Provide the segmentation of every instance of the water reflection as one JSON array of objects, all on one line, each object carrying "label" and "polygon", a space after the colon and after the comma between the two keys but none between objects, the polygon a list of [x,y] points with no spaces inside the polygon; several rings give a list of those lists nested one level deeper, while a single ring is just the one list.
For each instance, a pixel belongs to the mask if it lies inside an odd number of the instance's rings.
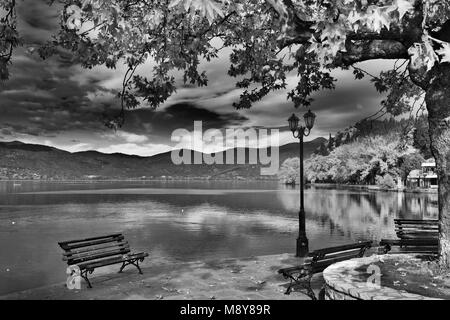
[{"label": "water reflection", "polygon": [[[159,182],[67,183],[23,183],[19,186],[3,182],[0,187],[0,293],[25,289],[65,280],[65,268],[57,241],[114,232],[123,232],[136,250],[150,251],[153,261],[160,259],[186,261],[294,252],[298,226],[297,217],[299,206],[298,189],[292,189],[273,183],[224,183],[220,182],[192,183]],[[306,227],[311,249],[366,239],[378,240],[382,237],[394,237],[393,217],[433,219],[437,218],[437,194],[412,194],[336,189],[310,188],[305,193]]]}]

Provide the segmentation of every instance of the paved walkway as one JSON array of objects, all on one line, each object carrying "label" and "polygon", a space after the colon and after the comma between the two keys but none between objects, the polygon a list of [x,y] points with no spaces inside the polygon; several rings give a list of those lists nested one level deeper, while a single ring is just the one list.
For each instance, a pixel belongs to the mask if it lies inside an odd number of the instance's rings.
[{"label": "paved walkway", "polygon": [[[310,300],[305,294],[293,291],[289,296],[284,294],[288,281],[276,273],[279,268],[298,264],[300,260],[292,255],[283,254],[279,255],[263,256],[240,259],[232,259],[204,262],[182,263],[158,262],[152,262],[151,257],[142,264],[144,275],[139,275],[134,267],[130,266],[121,274],[116,273],[119,265],[109,268],[97,269],[92,276],[93,289],[87,289],[84,282],[81,290],[68,290],[64,283],[15,293],[0,297],[0,299],[152,299],[187,299],[194,300],[225,299],[250,300],[275,299]],[[313,277],[313,287],[317,295],[323,283],[323,278],[320,274]]]}]

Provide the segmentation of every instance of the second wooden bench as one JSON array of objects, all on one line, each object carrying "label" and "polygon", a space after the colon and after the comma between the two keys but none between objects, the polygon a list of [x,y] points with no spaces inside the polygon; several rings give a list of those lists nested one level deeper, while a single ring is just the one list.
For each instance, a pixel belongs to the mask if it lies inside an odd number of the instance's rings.
[{"label": "second wooden bench", "polygon": [[365,241],[357,243],[320,249],[309,253],[306,260],[302,265],[285,268],[278,270],[278,273],[284,276],[285,278],[290,279],[290,283],[285,293],[289,295],[294,285],[299,285],[301,288],[306,289],[306,293],[311,299],[316,300],[316,297],[311,287],[311,279],[314,274],[321,272],[329,266],[334,263],[350,259],[364,256],[365,251],[372,246],[372,241]]},{"label": "second wooden bench", "polygon": [[402,249],[400,253],[438,253],[439,220],[425,220],[403,219],[394,219],[395,231],[398,239],[381,239],[380,244],[381,249],[379,253],[388,253],[395,245]]}]

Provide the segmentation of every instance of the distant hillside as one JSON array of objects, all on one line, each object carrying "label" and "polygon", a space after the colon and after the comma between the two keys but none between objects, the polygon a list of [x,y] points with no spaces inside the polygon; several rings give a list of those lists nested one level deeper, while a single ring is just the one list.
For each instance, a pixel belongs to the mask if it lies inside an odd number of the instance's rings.
[{"label": "distant hillside", "polygon": [[[210,165],[203,164],[183,165],[174,165],[171,159],[171,151],[149,157],[143,157],[118,153],[112,154],[106,154],[95,151],[72,153],[55,148],[41,145],[27,144],[17,141],[11,142],[0,142],[0,179],[112,179],[191,178],[236,179],[260,178],[260,164]],[[297,142],[279,147],[280,163],[291,157],[298,157],[299,147]],[[306,142],[304,146],[305,157],[308,157],[327,140],[323,138],[319,138],[310,142]],[[194,159],[194,151],[184,150],[182,152],[191,152],[191,158]],[[246,160],[251,150],[247,148],[245,150]],[[235,160],[238,152],[243,149],[234,149]]]}]

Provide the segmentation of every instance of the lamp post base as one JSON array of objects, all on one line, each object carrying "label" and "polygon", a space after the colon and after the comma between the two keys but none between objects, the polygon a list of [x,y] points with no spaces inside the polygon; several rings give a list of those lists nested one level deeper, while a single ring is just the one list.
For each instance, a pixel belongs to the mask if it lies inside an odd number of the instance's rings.
[{"label": "lamp post base", "polygon": [[297,238],[296,255],[296,257],[304,257],[308,254],[309,250],[309,244],[306,235],[302,235]]}]

